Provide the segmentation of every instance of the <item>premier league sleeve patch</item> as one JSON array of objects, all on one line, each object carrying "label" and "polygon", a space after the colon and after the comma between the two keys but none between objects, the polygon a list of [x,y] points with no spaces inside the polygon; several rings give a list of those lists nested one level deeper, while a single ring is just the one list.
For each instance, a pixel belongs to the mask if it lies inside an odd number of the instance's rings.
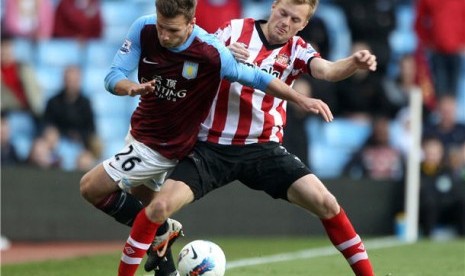
[{"label": "premier league sleeve patch", "polygon": [[192,79],[196,78],[198,70],[198,63],[187,61],[185,61],[184,64],[182,74],[183,77],[189,80]]},{"label": "premier league sleeve patch", "polygon": [[130,51],[130,50],[132,43],[130,40],[126,39],[120,49],[119,48],[120,53],[124,54],[128,54]]}]

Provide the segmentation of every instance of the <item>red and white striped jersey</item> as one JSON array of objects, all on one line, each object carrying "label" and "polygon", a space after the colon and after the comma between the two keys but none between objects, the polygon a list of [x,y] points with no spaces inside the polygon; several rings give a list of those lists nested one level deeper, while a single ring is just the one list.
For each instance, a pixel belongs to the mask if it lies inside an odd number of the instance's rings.
[{"label": "red and white striped jersey", "polygon": [[[271,96],[259,90],[244,86],[236,82],[233,83],[223,80],[219,91],[213,103],[208,117],[201,125],[199,140],[228,145],[239,145],[272,141],[282,143],[283,127],[286,122],[286,101]],[[229,22],[216,32],[216,36],[227,45],[237,42],[245,44],[249,52],[250,56],[246,63],[252,66],[257,66],[262,70],[280,79],[289,85],[302,73],[308,73],[308,62],[314,57],[319,57],[318,53],[307,43],[301,38],[296,36],[290,39],[287,43],[278,45],[269,45],[259,25],[262,21],[256,21],[252,19],[237,19]]]}]

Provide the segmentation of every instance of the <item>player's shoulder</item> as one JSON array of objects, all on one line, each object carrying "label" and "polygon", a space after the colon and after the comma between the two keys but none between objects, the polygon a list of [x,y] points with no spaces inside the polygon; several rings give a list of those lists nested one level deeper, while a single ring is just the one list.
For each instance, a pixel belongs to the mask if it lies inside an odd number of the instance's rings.
[{"label": "player's shoulder", "polygon": [[252,18],[239,18],[237,19],[233,19],[229,21],[232,23],[249,24],[255,24],[255,22],[256,20]]},{"label": "player's shoulder", "polygon": [[292,37],[289,41],[291,44],[292,42],[294,46],[295,44],[295,47],[302,47],[304,48],[311,47],[310,43],[309,43],[301,37],[296,35],[297,36]]},{"label": "player's shoulder", "polygon": [[141,28],[146,25],[151,25],[156,24],[156,15],[154,14],[147,14],[149,15],[145,15],[141,16],[134,21],[133,25],[137,25],[141,27]]},{"label": "player's shoulder", "polygon": [[220,41],[217,38],[214,34],[211,34],[206,31],[202,28],[196,25],[194,29],[195,35],[197,40],[206,46],[211,46],[215,48],[220,49],[225,48],[224,44]]},{"label": "player's shoulder", "polygon": [[252,18],[242,18],[238,19],[233,19],[229,21],[227,25],[231,26],[232,28],[237,30],[239,31],[245,28],[248,29],[253,29],[255,24],[256,20]]}]

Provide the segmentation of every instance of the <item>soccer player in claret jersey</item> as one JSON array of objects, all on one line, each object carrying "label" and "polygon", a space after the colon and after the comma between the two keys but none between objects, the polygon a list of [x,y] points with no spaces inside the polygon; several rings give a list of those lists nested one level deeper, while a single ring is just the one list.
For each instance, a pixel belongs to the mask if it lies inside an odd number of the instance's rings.
[{"label": "soccer player in claret jersey", "polygon": [[[179,224],[171,223],[166,228],[166,218],[159,223],[154,222],[153,201],[157,196],[154,192],[158,189],[168,171],[176,165],[178,159],[184,158],[195,145],[201,123],[206,117],[223,78],[249,85],[281,98],[295,102],[307,111],[321,114],[327,122],[332,120],[332,115],[327,105],[320,100],[312,99],[301,95],[283,82],[260,70],[237,62],[229,50],[214,37],[195,25],[195,0],[156,0],[156,15],[143,16],[134,22],[123,45],[115,56],[109,73],[105,79],[105,88],[116,95],[131,96],[140,95],[140,101],[131,118],[131,128],[127,138],[127,145],[118,153],[90,171],[81,180],[81,195],[91,203],[120,222],[132,226],[131,233],[123,250],[118,275],[133,275],[146,252],[149,248],[157,230],[162,228],[169,233],[179,231]],[[138,83],[129,80],[128,75],[138,68]],[[168,247],[163,246],[158,253],[163,256]],[[164,272],[164,275],[177,274],[174,270]],[[170,234],[166,236],[165,245],[169,243]],[[153,189],[148,193],[146,187]],[[152,208],[143,208],[147,204]],[[154,244],[159,245],[158,238]]]},{"label": "soccer player in claret jersey", "polygon": [[[223,81],[208,117],[201,126],[199,141],[190,155],[179,163],[164,184],[160,192],[148,207],[156,216],[151,219],[161,224],[166,218],[192,201],[199,199],[212,190],[237,180],[253,189],[262,190],[274,198],[282,199],[301,207],[316,215],[321,221],[330,240],[346,259],[355,275],[372,276],[374,273],[362,240],[355,230],[346,214],[335,198],[319,179],[296,157],[281,146],[283,125],[286,119],[286,102],[255,89],[247,87],[235,82]],[[376,70],[376,57],[366,50],[359,51],[346,58],[333,62],[323,59],[312,47],[296,34],[305,27],[318,5],[318,0],[276,0],[272,6],[270,17],[267,21],[256,21],[252,19],[233,20],[216,32],[217,37],[232,49],[236,57],[253,67],[257,67],[278,77],[290,85],[301,73],[307,73],[316,78],[331,81],[337,81],[348,77],[358,70]]]}]

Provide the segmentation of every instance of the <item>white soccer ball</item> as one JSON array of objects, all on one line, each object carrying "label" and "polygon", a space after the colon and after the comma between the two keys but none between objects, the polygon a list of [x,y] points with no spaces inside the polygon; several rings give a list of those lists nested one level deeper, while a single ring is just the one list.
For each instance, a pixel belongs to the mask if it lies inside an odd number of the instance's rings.
[{"label": "white soccer ball", "polygon": [[195,240],[184,246],[178,256],[178,271],[181,276],[223,276],[225,272],[226,260],[223,250],[216,244],[210,241],[202,240]]}]

